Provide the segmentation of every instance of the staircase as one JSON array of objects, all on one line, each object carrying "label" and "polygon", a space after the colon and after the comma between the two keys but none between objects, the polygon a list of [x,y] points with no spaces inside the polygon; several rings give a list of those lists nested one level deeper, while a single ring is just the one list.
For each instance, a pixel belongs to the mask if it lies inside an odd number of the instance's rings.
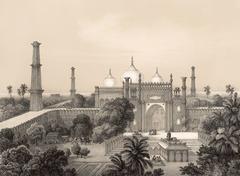
[{"label": "staircase", "polygon": [[181,139],[181,141],[186,143],[186,145],[191,149],[189,150],[195,153],[197,152],[202,144],[198,139]]}]

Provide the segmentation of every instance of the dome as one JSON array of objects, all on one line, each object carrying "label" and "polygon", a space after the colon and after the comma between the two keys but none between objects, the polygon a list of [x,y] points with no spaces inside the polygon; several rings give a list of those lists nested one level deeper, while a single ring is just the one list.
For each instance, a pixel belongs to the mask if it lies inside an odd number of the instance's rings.
[{"label": "dome", "polygon": [[152,82],[154,83],[158,83],[163,82],[163,78],[159,75],[158,70],[158,68],[156,68],[156,71],[153,77],[152,78]]},{"label": "dome", "polygon": [[131,64],[129,68],[123,75],[123,81],[125,77],[126,78],[128,77],[130,78],[130,82],[134,83],[138,83],[139,76],[140,72],[138,71],[134,65],[133,60],[133,56],[131,59]]},{"label": "dome", "polygon": [[115,86],[115,78],[112,76],[111,69],[109,69],[109,74],[107,76],[104,80],[104,86],[107,87],[111,87]]}]

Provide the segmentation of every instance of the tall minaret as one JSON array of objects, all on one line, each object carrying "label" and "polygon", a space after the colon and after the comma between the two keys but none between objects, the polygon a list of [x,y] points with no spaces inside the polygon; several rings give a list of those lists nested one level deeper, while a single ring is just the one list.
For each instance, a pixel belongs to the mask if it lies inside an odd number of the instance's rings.
[{"label": "tall minaret", "polygon": [[191,68],[192,71],[191,76],[191,96],[194,97],[196,96],[196,89],[195,78],[196,80],[195,73],[195,68],[193,65]]},{"label": "tall minaret", "polygon": [[32,63],[31,68],[32,66],[31,84],[31,89],[29,90],[30,94],[30,111],[38,111],[43,109],[42,96],[43,91],[41,83],[41,72],[40,55],[40,51],[39,47],[41,43],[34,41],[32,44],[33,48],[33,52]]},{"label": "tall minaret", "polygon": [[125,79],[124,88],[124,98],[129,99],[130,95],[129,97],[129,88],[130,78],[129,77],[125,77],[127,78],[123,78]]},{"label": "tall minaret", "polygon": [[71,69],[71,88],[70,92],[72,99],[74,97],[76,93],[75,84],[75,69],[73,66]]},{"label": "tall minaret", "polygon": [[187,77],[182,77],[182,91],[183,103],[186,104],[186,89],[187,89],[186,85],[186,81]]}]

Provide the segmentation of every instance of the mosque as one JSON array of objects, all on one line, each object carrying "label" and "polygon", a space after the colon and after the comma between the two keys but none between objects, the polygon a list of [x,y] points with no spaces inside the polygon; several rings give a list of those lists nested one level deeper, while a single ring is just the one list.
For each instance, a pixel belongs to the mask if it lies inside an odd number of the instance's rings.
[{"label": "mosque", "polygon": [[[95,107],[100,108],[106,103],[118,97],[124,97],[128,99],[135,107],[134,111],[135,115],[135,119],[132,125],[133,130],[147,131],[153,129],[168,131],[179,131],[183,130],[183,127],[186,120],[186,100],[187,96],[186,89],[186,81],[187,77],[182,77],[182,87],[173,89],[173,77],[171,73],[168,81],[164,81],[162,77],[159,73],[157,68],[155,73],[152,78],[150,82],[143,81],[142,77],[142,73],[134,66],[133,56],[131,59],[131,63],[127,71],[123,73],[122,79],[123,85],[119,87],[116,86],[116,80],[112,74],[111,69],[110,69],[108,74],[104,80],[104,85],[100,87],[98,86],[95,87]],[[194,97],[196,96],[195,76],[195,67],[192,67],[191,86],[191,96]],[[180,91],[182,92],[180,96]]]},{"label": "mosque", "polygon": [[[195,67],[191,67],[191,78],[190,95],[187,95],[187,88],[186,83],[187,77],[182,77],[182,83],[181,88],[177,87],[173,87],[173,77],[171,73],[168,81],[164,81],[157,69],[150,82],[143,81],[142,74],[135,66],[132,57],[130,66],[127,71],[123,74],[122,79],[123,83],[122,86],[116,86],[116,80],[112,74],[111,69],[103,82],[103,86],[95,86],[95,108],[63,108],[43,109],[42,95],[44,91],[42,88],[41,79],[40,47],[39,49],[40,43],[35,40],[32,44],[33,48],[31,80],[30,97],[30,111],[2,122],[0,122],[0,130],[4,128],[12,128],[15,133],[22,134],[34,123],[46,124],[47,123],[54,123],[62,119],[66,125],[71,125],[73,119],[79,114],[86,114],[94,121],[97,113],[104,104],[118,97],[126,97],[134,106],[135,120],[130,125],[130,129],[136,131],[148,131],[152,129],[155,129],[159,131],[173,131],[177,132],[186,131],[197,131],[200,121],[206,116],[214,112],[223,111],[223,107],[188,107],[187,104],[188,97],[196,97]],[[73,66],[71,69],[71,85],[70,94],[72,97],[76,94],[75,75],[75,70]]]}]

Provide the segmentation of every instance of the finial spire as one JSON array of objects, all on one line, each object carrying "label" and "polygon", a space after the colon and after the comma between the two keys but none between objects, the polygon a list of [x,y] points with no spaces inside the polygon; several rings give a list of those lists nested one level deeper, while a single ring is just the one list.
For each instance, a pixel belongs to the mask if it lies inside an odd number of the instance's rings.
[{"label": "finial spire", "polygon": [[111,67],[109,70],[109,75],[112,75],[111,71]]},{"label": "finial spire", "polygon": [[156,67],[156,74],[158,74],[158,67]]},{"label": "finial spire", "polygon": [[131,65],[134,65],[133,56],[131,58]]}]

